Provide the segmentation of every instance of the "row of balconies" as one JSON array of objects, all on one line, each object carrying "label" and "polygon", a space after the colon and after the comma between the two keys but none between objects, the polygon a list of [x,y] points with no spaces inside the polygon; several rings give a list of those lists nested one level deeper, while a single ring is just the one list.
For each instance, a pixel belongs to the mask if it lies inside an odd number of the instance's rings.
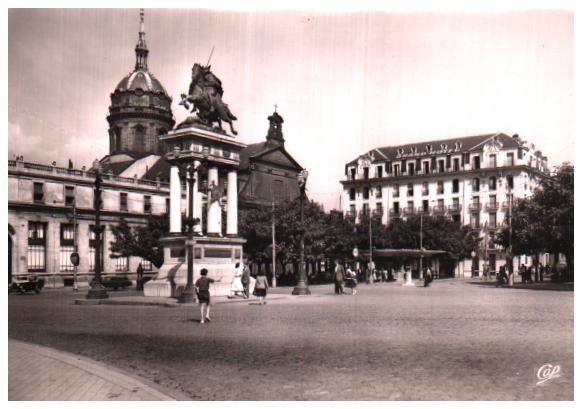
[{"label": "row of balconies", "polygon": [[[472,170],[489,169],[501,167],[508,167],[515,166],[515,160],[506,160],[501,163],[496,162],[494,163],[486,163],[484,167],[480,164],[478,167],[467,164],[463,167],[454,168],[453,166],[447,168],[439,169],[438,167],[427,171],[425,169],[417,170],[416,169],[410,174],[407,169],[400,169],[397,174],[394,171],[390,172],[384,172],[380,175],[376,173],[373,177],[364,173],[349,174],[349,180],[367,180],[372,178],[395,177],[404,176],[425,175],[444,174]],[[530,165],[531,167],[531,160]]]}]

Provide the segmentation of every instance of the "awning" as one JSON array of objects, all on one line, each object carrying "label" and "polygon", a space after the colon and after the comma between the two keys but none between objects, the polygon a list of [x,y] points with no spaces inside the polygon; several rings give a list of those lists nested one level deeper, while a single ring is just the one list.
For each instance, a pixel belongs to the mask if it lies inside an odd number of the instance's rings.
[{"label": "awning", "polygon": [[374,249],[372,253],[373,257],[386,258],[412,258],[429,257],[433,256],[446,254],[447,252],[443,250],[412,249]]}]

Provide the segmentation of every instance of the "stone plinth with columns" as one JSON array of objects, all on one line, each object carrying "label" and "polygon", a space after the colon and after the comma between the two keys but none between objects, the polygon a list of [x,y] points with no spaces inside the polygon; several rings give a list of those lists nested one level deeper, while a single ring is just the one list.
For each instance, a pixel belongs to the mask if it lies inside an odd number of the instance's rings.
[{"label": "stone plinth with columns", "polygon": [[[155,279],[145,284],[144,291],[145,296],[179,297],[187,282],[187,246],[192,246],[194,265],[194,283],[200,275],[200,269],[205,268],[209,271],[208,276],[216,281],[211,288],[211,295],[228,295],[232,280],[236,262],[242,262],[242,247],[245,241],[238,236],[238,199],[237,176],[240,152],[246,145],[227,134],[193,125],[171,131],[161,138],[167,146],[166,158],[172,166],[170,174],[170,234],[162,240],[164,247],[164,263]],[[181,221],[182,215],[180,204],[183,186],[180,169],[188,166],[193,169],[194,185],[192,216],[186,208],[186,216],[201,220],[193,229],[193,236],[191,241]],[[190,192],[186,188],[184,192],[188,198]],[[223,210],[227,211],[223,222]]]}]

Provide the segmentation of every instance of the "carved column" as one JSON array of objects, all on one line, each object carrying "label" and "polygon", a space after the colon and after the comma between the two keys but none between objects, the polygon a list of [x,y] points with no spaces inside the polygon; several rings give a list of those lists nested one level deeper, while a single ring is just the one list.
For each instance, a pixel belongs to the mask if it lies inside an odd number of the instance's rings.
[{"label": "carved column", "polygon": [[[202,234],[202,202],[201,193],[199,192],[200,172],[201,171],[195,172],[194,203],[193,217],[199,219],[200,221],[194,228],[194,232],[197,234]],[[200,164],[200,161],[194,161],[195,168],[199,168]]]},{"label": "carved column", "polygon": [[237,236],[238,231],[237,226],[238,221],[237,212],[238,205],[237,188],[237,172],[234,168],[233,170],[229,170],[228,175],[227,198],[227,228],[226,232],[228,236]]},{"label": "carved column", "polygon": [[179,174],[179,170],[177,166],[172,166],[170,172],[170,233],[181,233],[182,229],[181,222],[181,186]]},{"label": "carved column", "polygon": [[215,200],[214,194],[220,195],[220,191],[218,169],[215,165],[208,169],[208,199],[207,230],[207,234],[217,236],[221,234],[221,217],[220,200]]}]

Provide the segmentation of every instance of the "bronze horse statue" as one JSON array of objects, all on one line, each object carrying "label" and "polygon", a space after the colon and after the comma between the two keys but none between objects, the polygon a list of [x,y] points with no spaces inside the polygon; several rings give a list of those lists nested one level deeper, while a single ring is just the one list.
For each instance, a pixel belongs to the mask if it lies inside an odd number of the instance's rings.
[{"label": "bronze horse statue", "polygon": [[220,130],[223,130],[222,125],[223,121],[229,124],[231,132],[237,136],[237,132],[233,127],[232,121],[238,119],[230,110],[227,104],[222,101],[223,90],[221,81],[210,70],[210,66],[203,66],[197,63],[192,67],[192,79],[189,88],[188,95],[181,94],[182,101],[178,104],[185,106],[184,107],[189,110],[192,103],[192,108],[190,112],[196,114],[200,122],[207,126],[212,127],[214,123],[217,123]]}]

